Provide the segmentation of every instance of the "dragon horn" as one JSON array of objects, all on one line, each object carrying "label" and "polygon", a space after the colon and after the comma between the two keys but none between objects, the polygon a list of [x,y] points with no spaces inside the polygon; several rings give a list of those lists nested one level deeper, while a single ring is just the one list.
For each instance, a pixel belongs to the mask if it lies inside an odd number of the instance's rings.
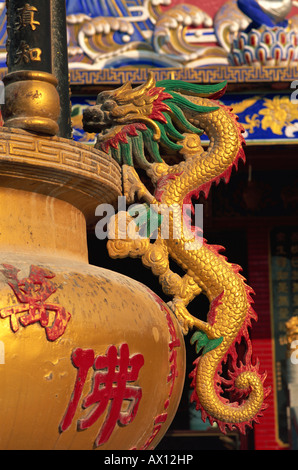
[{"label": "dragon horn", "polygon": [[[125,93],[123,97],[118,95],[117,96],[118,100],[120,98],[126,101],[132,101],[136,99],[138,99],[144,96],[148,90],[155,86],[155,81],[153,72],[149,72],[148,76],[147,81],[142,84],[139,86],[133,89],[128,90],[124,90]],[[121,88],[117,91],[122,93],[121,86]]]},{"label": "dragon horn", "polygon": [[114,90],[111,94],[112,94],[114,98],[119,99],[121,99],[125,101],[128,99],[126,98],[132,90],[131,83],[132,82],[127,82],[120,87]]}]

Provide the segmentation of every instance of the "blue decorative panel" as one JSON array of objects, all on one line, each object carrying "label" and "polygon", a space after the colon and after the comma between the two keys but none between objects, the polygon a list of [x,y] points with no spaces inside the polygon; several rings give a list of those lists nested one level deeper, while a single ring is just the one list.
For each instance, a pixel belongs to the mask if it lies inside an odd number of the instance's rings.
[{"label": "blue decorative panel", "polygon": [[[297,142],[298,136],[298,107],[295,99],[293,99],[292,90],[287,93],[259,95],[255,94],[243,94],[239,95],[227,94],[222,99],[222,104],[232,107],[234,112],[239,116],[239,122],[244,126],[244,136],[247,144],[264,143],[292,143]],[[84,108],[95,103],[97,97],[80,97],[72,96],[72,110],[73,132],[74,139],[81,142],[91,143],[95,143],[95,135],[91,135],[84,132],[82,128],[82,113]],[[201,140],[207,142],[207,136],[203,135]]]}]

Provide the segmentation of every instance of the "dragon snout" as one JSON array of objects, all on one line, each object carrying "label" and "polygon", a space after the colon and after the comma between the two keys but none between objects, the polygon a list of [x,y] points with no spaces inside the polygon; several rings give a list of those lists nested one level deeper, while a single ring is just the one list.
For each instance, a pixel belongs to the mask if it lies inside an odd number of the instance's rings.
[{"label": "dragon snout", "polygon": [[105,114],[104,112],[99,105],[95,105],[87,108],[83,111],[83,120],[82,118],[83,125],[83,129],[87,132],[99,132],[106,127],[107,123]]}]

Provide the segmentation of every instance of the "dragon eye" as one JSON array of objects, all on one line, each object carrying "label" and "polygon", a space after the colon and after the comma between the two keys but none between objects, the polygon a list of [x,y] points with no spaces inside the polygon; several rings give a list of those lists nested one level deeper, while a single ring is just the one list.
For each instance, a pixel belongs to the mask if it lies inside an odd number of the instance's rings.
[{"label": "dragon eye", "polygon": [[113,100],[109,99],[105,101],[104,102],[102,106],[102,108],[107,109],[105,110],[109,110],[115,107],[116,106],[116,102]]}]

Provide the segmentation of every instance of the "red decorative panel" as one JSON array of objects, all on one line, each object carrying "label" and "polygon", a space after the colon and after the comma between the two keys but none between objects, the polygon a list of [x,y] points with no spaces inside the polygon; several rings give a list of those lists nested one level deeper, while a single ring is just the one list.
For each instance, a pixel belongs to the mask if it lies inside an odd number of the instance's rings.
[{"label": "red decorative panel", "polygon": [[255,444],[255,450],[281,450],[287,448],[283,443],[279,441],[277,433],[277,421],[274,397],[274,376],[273,338],[271,326],[269,259],[269,230],[261,220],[258,225],[254,224],[248,229],[247,236],[248,264],[249,285],[254,289],[255,293],[254,299],[255,303],[254,308],[258,315],[258,323],[253,325],[252,334],[252,341],[255,358],[259,358],[261,365],[261,369],[267,371],[267,377],[266,384],[271,387],[271,393],[267,398],[268,407],[260,421],[254,428]]}]

